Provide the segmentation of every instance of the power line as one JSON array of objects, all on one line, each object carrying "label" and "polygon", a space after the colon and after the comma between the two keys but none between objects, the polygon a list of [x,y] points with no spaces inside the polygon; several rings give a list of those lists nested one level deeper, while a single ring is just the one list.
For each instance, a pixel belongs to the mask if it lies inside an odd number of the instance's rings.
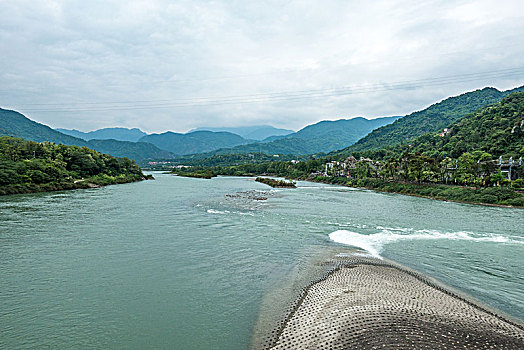
[{"label": "power line", "polygon": [[[212,99],[216,100],[233,99],[260,97],[268,97],[284,95],[289,96],[297,94],[304,94],[330,91],[357,90],[366,88],[371,89],[381,88],[385,85],[399,85],[406,84],[427,83],[447,80],[452,79],[465,79],[474,76],[480,77],[480,76],[489,78],[491,75],[508,74],[513,74],[522,73],[523,67],[503,69],[502,70],[472,73],[466,73],[441,77],[419,79],[415,80],[401,81],[390,83],[384,83],[366,84],[358,86],[345,86],[334,88],[313,89],[275,92],[228,96],[204,97],[199,97],[180,99],[145,100],[139,101],[135,100],[131,101],[115,101],[93,102],[78,102],[72,104],[81,105],[111,105],[126,104],[155,103],[170,102],[168,103],[181,102],[198,102]],[[72,109],[71,103],[67,104],[61,103],[31,103],[26,106],[67,106]]]},{"label": "power line", "polygon": [[488,72],[467,73],[440,77],[385,83],[368,84],[357,86],[346,86],[335,88],[273,92],[245,95],[214,97],[199,97],[184,99],[107,102],[89,102],[80,104],[76,107],[69,106],[60,108],[66,104],[54,104],[59,108],[51,109],[25,109],[26,112],[60,112],[103,111],[149,109],[170,108],[233,104],[239,104],[293,100],[309,98],[330,97],[385,91],[417,88],[450,84],[458,82],[468,82],[493,78],[524,75],[524,67],[518,67]]}]

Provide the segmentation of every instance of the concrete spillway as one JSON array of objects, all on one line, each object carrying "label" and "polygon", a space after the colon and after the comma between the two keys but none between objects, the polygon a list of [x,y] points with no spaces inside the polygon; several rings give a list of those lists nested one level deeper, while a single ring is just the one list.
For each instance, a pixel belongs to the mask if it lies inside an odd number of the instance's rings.
[{"label": "concrete spillway", "polygon": [[511,320],[442,286],[435,281],[410,270],[375,259],[354,258],[335,262],[335,268],[303,291],[286,318],[262,347],[268,349],[471,349],[524,349],[524,327],[517,321]]}]

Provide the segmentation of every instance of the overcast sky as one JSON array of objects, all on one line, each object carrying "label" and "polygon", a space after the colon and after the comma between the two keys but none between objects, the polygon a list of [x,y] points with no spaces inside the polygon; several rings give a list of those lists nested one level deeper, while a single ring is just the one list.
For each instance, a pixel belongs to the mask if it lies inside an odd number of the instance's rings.
[{"label": "overcast sky", "polygon": [[233,0],[207,1],[129,0],[122,1],[48,0],[0,0],[0,106],[20,111],[30,118],[54,127],[74,128],[85,131],[112,126],[138,127],[148,132],[184,131],[201,126],[240,126],[263,124],[294,129],[325,119],[403,115],[422,108],[449,96],[487,86],[508,89],[524,84],[524,0],[472,1],[408,1],[398,0],[370,1],[239,1]]}]

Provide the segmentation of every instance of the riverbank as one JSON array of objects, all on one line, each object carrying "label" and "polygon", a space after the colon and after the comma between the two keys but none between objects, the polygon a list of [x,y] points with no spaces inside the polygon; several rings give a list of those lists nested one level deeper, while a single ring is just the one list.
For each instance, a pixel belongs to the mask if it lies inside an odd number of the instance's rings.
[{"label": "riverbank", "polygon": [[486,349],[491,348],[524,349],[524,326],[518,321],[509,318],[445,287],[432,279],[413,271],[383,260],[358,257],[338,257],[332,262],[336,267],[319,280],[306,287],[288,316],[282,324],[274,330],[264,345],[257,348],[272,349],[365,348],[447,348],[451,349],[466,348]]},{"label": "riverbank", "polygon": [[316,177],[311,181],[322,183],[335,184],[358,188],[362,188],[382,192],[399,194],[439,200],[491,206],[524,208],[524,194],[508,188],[500,187],[474,188],[448,185],[430,184],[418,184],[395,182],[376,179],[353,179],[330,177]]},{"label": "riverbank", "polygon": [[154,179],[153,175],[126,175],[112,176],[104,175],[84,179],[67,181],[68,182],[54,182],[39,184],[29,183],[8,185],[0,187],[0,195],[28,194],[30,193],[49,192],[67,190],[95,188],[112,185],[128,183]]},{"label": "riverbank", "polygon": [[[360,179],[341,177],[331,177],[318,176],[314,177],[294,177],[289,180],[298,180],[360,188],[389,193],[393,193],[424,198],[462,203],[491,206],[524,208],[524,193],[505,187],[498,187],[476,188],[450,185],[397,182],[373,178]],[[210,179],[219,175],[230,176],[266,176],[283,177],[278,174],[257,174],[251,173],[233,174],[224,174],[208,170],[204,172],[182,172],[176,175],[181,176]]]}]

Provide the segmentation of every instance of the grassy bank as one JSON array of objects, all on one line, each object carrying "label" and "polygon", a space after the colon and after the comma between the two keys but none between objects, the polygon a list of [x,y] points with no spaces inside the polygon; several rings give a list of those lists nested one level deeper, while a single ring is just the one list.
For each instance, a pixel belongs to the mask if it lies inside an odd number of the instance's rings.
[{"label": "grassy bank", "polygon": [[45,192],[68,190],[93,188],[111,185],[135,182],[149,179],[153,179],[153,177],[149,175],[145,176],[135,175],[121,175],[117,176],[101,175],[100,175],[85,179],[57,182],[52,182],[40,184],[26,183],[13,184],[0,187],[0,195],[26,194],[30,193]]},{"label": "grassy bank", "polygon": [[364,179],[352,179],[333,177],[317,177],[313,179],[316,182],[342,185],[346,186],[369,189],[383,192],[394,193],[435,199],[477,204],[500,205],[505,206],[524,207],[524,194],[505,187],[472,188],[468,187],[442,185],[403,183],[370,178]]}]

